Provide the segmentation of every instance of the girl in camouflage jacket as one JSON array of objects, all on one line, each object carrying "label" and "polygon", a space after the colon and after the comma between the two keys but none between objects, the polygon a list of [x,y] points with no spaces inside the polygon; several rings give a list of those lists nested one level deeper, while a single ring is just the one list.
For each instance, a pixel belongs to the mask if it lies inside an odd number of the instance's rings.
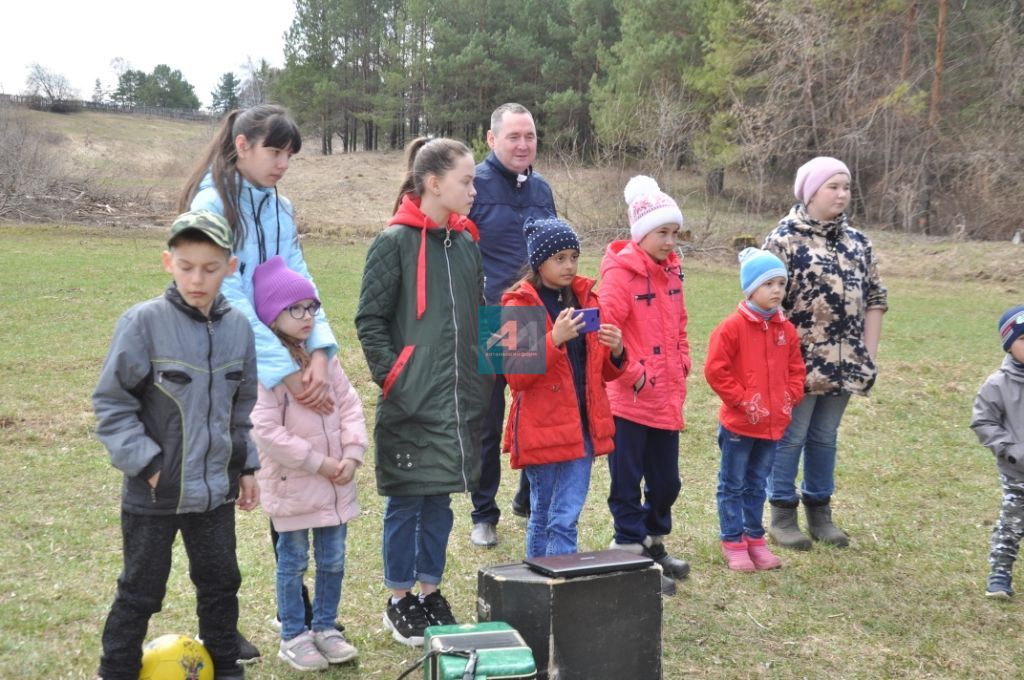
[{"label": "girl in camouflage jacket", "polygon": [[[798,530],[795,508],[802,497],[812,539],[843,547],[849,538],[831,522],[830,499],[835,487],[834,473],[838,427],[851,394],[867,395],[878,373],[874,361],[880,337],[883,313],[887,310],[887,292],[881,282],[869,237],[850,226],[845,211],[850,201],[850,171],[842,161],[828,157],[817,157],[799,168],[793,190],[798,202],[765,239],[764,248],[781,258],[790,275],[782,308],[798,332],[807,372],[804,400],[794,409],[792,421],[779,445],[767,489],[773,513],[769,535],[782,546],[807,550],[812,542]],[[794,486],[802,453],[804,461],[804,474],[799,494]]]}]

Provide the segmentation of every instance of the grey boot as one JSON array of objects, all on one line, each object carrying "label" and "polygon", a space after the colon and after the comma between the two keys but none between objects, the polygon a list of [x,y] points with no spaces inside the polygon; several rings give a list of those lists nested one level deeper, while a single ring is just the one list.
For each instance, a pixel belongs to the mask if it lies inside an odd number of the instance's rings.
[{"label": "grey boot", "polygon": [[842,548],[848,546],[849,538],[846,533],[834,525],[831,515],[830,500],[826,498],[824,502],[812,502],[804,501],[805,512],[807,517],[809,533],[813,539],[826,544]]},{"label": "grey boot", "polygon": [[777,545],[786,548],[805,551],[811,549],[812,543],[808,537],[800,531],[797,518],[797,506],[795,502],[792,506],[776,504],[773,500],[770,505],[771,513],[770,526],[767,533]]}]

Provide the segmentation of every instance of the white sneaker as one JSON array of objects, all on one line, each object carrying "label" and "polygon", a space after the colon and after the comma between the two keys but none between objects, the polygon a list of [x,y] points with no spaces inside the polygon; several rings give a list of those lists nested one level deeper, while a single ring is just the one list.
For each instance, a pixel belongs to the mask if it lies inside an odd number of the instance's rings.
[{"label": "white sneaker", "polygon": [[358,654],[357,649],[347,641],[341,632],[333,628],[325,631],[313,631],[313,638],[315,646],[329,663],[339,664],[347,662],[355,658]]},{"label": "white sneaker", "polygon": [[311,633],[307,631],[290,640],[281,642],[278,657],[296,670],[303,671],[323,670],[329,668],[329,663],[318,648]]}]

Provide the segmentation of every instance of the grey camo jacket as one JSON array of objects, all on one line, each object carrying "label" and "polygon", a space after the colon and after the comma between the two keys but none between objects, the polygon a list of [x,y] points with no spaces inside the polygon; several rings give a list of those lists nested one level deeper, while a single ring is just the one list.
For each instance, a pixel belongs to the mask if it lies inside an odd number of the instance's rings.
[{"label": "grey camo jacket", "polygon": [[866,395],[874,383],[878,371],[864,344],[864,318],[868,309],[888,310],[887,291],[881,282],[870,241],[866,235],[849,226],[845,213],[832,222],[823,223],[810,218],[802,204],[797,204],[765,238],[763,248],[777,255],[787,267],[789,278],[783,306],[787,317],[797,329],[807,370],[805,389],[806,394],[829,395],[848,393]]}]

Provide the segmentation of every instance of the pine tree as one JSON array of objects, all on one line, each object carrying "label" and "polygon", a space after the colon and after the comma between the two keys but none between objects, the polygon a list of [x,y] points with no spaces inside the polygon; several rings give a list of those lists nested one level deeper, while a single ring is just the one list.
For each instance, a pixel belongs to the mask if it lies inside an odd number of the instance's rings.
[{"label": "pine tree", "polygon": [[239,92],[241,84],[237,79],[233,72],[227,72],[222,75],[216,90],[211,93],[212,102],[211,106],[211,110],[225,113],[239,107]]}]

